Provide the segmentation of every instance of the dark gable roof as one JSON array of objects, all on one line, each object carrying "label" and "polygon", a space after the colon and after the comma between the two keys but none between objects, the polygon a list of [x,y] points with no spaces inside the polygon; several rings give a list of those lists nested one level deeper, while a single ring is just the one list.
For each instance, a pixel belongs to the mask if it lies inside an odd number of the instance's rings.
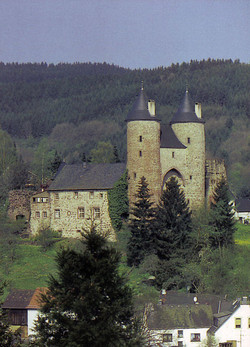
[{"label": "dark gable roof", "polygon": [[148,110],[147,105],[147,101],[143,88],[142,88],[138,97],[133,105],[132,109],[128,114],[126,121],[128,122],[129,121],[146,120],[155,121],[159,121],[155,116],[151,116]]},{"label": "dark gable roof", "polygon": [[178,148],[182,149],[186,148],[186,146],[182,144],[176,136],[170,124],[166,125],[167,124],[161,124],[161,136],[160,143],[161,141],[160,147],[163,148]]},{"label": "dark gable roof", "polygon": [[173,117],[171,121],[171,124],[176,123],[184,123],[188,122],[197,123],[205,123],[203,119],[198,118],[194,111],[194,104],[189,96],[189,94],[187,90],[186,92],[183,101],[175,115]]},{"label": "dark gable roof", "polygon": [[111,189],[116,181],[122,176],[126,169],[126,163],[115,163],[113,164],[85,164],[87,165],[81,164],[65,165],[58,174],[47,190],[49,191],[78,190],[94,190]]},{"label": "dark gable roof", "polygon": [[245,199],[241,198],[243,199],[237,199],[235,202],[237,211],[240,212],[250,212],[250,199],[244,198]]},{"label": "dark gable roof", "polygon": [[5,301],[2,306],[2,308],[7,309],[22,309],[27,308],[35,292],[35,290],[18,290],[16,289],[12,291],[11,292],[7,297]]}]

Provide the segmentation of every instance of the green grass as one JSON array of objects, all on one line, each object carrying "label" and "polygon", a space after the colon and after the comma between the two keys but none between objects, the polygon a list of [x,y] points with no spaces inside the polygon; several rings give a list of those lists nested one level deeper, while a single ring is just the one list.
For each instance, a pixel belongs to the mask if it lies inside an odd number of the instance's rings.
[{"label": "green grass", "polygon": [[235,234],[235,243],[242,246],[246,246],[250,248],[250,225],[246,225],[239,223],[237,223],[237,230]]}]

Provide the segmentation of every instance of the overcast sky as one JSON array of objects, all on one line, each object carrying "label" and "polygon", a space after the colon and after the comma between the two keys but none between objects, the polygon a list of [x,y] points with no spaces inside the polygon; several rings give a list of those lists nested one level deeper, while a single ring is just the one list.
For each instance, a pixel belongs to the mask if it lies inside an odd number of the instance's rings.
[{"label": "overcast sky", "polygon": [[238,59],[242,62],[250,63],[250,0],[244,0],[0,0],[0,61],[7,62],[45,62],[49,63],[70,62],[105,62],[132,68],[151,68],[159,66],[168,66],[173,63],[211,58]]}]

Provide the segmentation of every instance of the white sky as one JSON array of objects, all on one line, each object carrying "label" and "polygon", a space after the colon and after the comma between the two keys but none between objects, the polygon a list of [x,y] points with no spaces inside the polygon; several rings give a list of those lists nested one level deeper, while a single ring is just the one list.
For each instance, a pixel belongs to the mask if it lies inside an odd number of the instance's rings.
[{"label": "white sky", "polygon": [[250,63],[250,0],[244,0],[0,0],[0,61],[7,62],[45,62],[49,63],[70,62],[102,62],[113,63],[124,67],[137,68],[151,68],[159,66],[168,66],[173,63],[211,58],[238,59],[242,62]]}]

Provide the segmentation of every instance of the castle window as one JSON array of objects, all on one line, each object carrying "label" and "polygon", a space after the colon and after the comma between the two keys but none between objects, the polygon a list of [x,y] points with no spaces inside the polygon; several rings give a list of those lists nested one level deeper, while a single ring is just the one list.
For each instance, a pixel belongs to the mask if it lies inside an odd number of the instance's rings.
[{"label": "castle window", "polygon": [[100,219],[100,208],[98,207],[94,207],[93,210],[93,215],[94,219]]},{"label": "castle window", "polygon": [[178,330],[178,338],[183,338],[183,330]]},{"label": "castle window", "polygon": [[142,157],[142,151],[139,151],[139,156]]},{"label": "castle window", "polygon": [[190,145],[191,142],[190,137],[188,137],[187,140],[187,141]]},{"label": "castle window", "polygon": [[94,197],[94,191],[90,191],[89,196],[90,199],[93,199]]},{"label": "castle window", "polygon": [[47,211],[43,211],[43,218],[47,218]]},{"label": "castle window", "polygon": [[41,198],[37,198],[37,202],[41,203],[39,202],[41,202]]},{"label": "castle window", "polygon": [[103,193],[100,193],[100,198],[103,198]]},{"label": "castle window", "polygon": [[74,192],[74,198],[77,199],[78,197],[78,192]]},{"label": "castle window", "polygon": [[192,175],[190,175],[190,180],[192,180]]},{"label": "castle window", "polygon": [[173,151],[172,153],[172,158],[174,158],[175,157],[175,153]]},{"label": "castle window", "polygon": [[85,214],[84,207],[79,207],[77,212],[78,218],[79,218],[83,219],[85,216]]},{"label": "castle window", "polygon": [[250,318],[248,318],[248,328],[250,328]]},{"label": "castle window", "polygon": [[56,219],[60,219],[60,209],[56,209],[54,212],[54,218]]},{"label": "castle window", "polygon": [[142,142],[142,136],[139,136],[139,141]]},{"label": "castle window", "polygon": [[241,328],[241,318],[235,318],[235,328]]},{"label": "castle window", "polygon": [[191,333],[191,342],[200,342],[200,333]]},{"label": "castle window", "polygon": [[163,334],[163,342],[172,342],[172,334]]},{"label": "castle window", "polygon": [[134,179],[136,179],[136,173],[134,171]]},{"label": "castle window", "polygon": [[81,233],[81,230],[78,229],[77,232],[80,233]]},{"label": "castle window", "polygon": [[40,218],[40,213],[41,212],[37,211],[35,213],[36,218]]},{"label": "castle window", "polygon": [[48,198],[42,198],[42,202],[45,203],[49,202],[48,201]]},{"label": "castle window", "polygon": [[33,202],[35,203],[36,202],[36,198],[33,198]]},{"label": "castle window", "polygon": [[59,200],[59,193],[55,193],[55,200]]}]

